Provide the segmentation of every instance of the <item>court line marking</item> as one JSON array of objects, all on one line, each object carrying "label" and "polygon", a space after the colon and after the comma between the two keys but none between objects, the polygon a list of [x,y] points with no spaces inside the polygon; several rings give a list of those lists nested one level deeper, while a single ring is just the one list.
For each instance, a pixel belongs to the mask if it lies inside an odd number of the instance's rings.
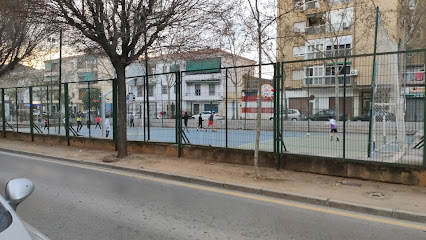
[{"label": "court line marking", "polygon": [[33,157],[14,153],[2,152],[3,154],[15,155],[33,160],[51,163],[68,166],[84,169],[107,173],[119,175],[144,180],[161,183],[193,189],[216,193],[248,199],[254,200],[262,202],[273,203],[279,205],[286,206],[318,212],[350,218],[380,223],[426,231],[426,225],[407,222],[405,221],[394,220],[385,218],[366,215],[331,209],[304,204],[291,202],[286,200],[276,199],[263,196],[254,195],[216,188],[198,185],[191,183],[187,183],[171,180],[147,176],[141,174],[125,172],[121,170],[109,169],[101,167],[91,166],[75,163],[66,162],[59,160],[49,160],[38,157]]}]

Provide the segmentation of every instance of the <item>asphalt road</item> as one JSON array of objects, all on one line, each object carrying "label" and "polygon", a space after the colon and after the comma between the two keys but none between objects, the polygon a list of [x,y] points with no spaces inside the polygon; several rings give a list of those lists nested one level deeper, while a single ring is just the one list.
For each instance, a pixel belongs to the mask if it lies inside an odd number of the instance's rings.
[{"label": "asphalt road", "polygon": [[19,177],[29,177],[35,184],[35,192],[18,207],[18,215],[52,239],[157,239],[161,240],[174,239],[295,239],[375,239],[396,239],[413,240],[426,239],[426,226],[408,222],[382,218],[294,203],[252,195],[153,178],[131,173],[35,158],[32,158],[0,152],[0,185],[3,189],[8,180]]}]

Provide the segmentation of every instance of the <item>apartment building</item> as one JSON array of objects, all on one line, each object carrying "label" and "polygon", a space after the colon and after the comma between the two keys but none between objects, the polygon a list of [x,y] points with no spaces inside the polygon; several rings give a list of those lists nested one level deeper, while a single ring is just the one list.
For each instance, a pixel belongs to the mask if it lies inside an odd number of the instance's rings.
[{"label": "apartment building", "polygon": [[[346,71],[346,111],[350,117],[367,113],[370,106],[373,65],[371,57],[349,58],[353,55],[373,53],[374,49],[375,19],[375,7],[379,7],[380,12],[377,51],[382,52],[396,51],[401,49],[401,41],[402,37],[401,22],[404,17],[398,9],[402,7],[399,0],[279,0],[278,13],[282,15],[278,23],[277,40],[277,55],[279,61],[287,61],[308,60],[321,58],[342,57],[338,59],[319,60],[286,64],[284,69],[286,73],[285,80],[286,94],[289,108],[299,109],[305,114],[311,114],[323,109],[336,109],[336,99],[339,99],[339,111],[343,112],[343,76]],[[404,90],[402,82],[411,82],[405,78],[416,79],[415,84],[424,83],[424,74],[422,78],[417,72],[424,72],[424,61],[416,61],[422,63],[423,67],[418,65],[400,67],[404,61],[397,55],[378,57],[377,70],[377,93],[392,96],[400,95]],[[343,69],[345,57],[348,57],[345,70]],[[412,66],[413,74],[401,74],[410,71]]]},{"label": "apartment building", "polygon": [[[115,77],[115,71],[108,58],[92,55],[78,55],[76,56],[62,58],[62,83],[69,83],[69,98],[71,111],[74,113],[87,111],[83,103],[83,96],[89,87],[88,82],[90,82],[90,88],[98,88],[102,94],[112,89],[112,81],[106,81],[92,82],[95,80],[111,79]],[[58,91],[59,69],[59,59],[45,60],[44,77],[44,84],[51,85],[54,93]],[[59,99],[54,97],[53,102],[52,111],[55,112],[57,108],[57,104],[59,103]],[[112,97],[110,96],[109,102],[111,102]],[[44,89],[40,89],[40,91],[45,91]]]},{"label": "apartment building", "polygon": [[[150,117],[159,117],[160,112],[170,117],[175,116],[176,104],[176,71],[182,71],[182,110],[187,111],[192,114],[197,114],[203,111],[212,111],[225,116],[226,86],[228,86],[228,118],[240,118],[241,114],[241,106],[242,92],[245,83],[242,77],[253,71],[251,67],[233,69],[229,69],[227,75],[225,70],[218,69],[222,67],[245,66],[255,64],[255,61],[223,51],[219,49],[206,49],[202,50],[165,55],[148,59],[148,72],[149,76],[148,87],[150,110]],[[144,86],[145,65],[143,60],[132,64],[126,70],[127,83],[129,87],[128,94],[134,97],[134,101],[129,102],[129,109],[133,112],[138,112],[142,103],[145,101]],[[226,76],[228,76],[228,82],[226,84]]]}]

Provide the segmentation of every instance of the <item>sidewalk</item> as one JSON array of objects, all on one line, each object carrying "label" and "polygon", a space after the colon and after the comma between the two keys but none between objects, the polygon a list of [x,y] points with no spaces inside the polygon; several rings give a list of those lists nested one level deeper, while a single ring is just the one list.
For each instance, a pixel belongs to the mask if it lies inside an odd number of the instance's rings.
[{"label": "sidewalk", "polygon": [[150,170],[211,180],[218,182],[249,186],[259,189],[290,193],[298,195],[310,196],[317,198],[332,199],[335,205],[340,202],[354,206],[361,205],[388,210],[414,213],[426,216],[426,187],[412,186],[377,182],[297,172],[282,170],[278,171],[268,168],[260,168],[263,179],[259,180],[255,179],[253,167],[214,162],[207,162],[190,159],[144,154],[133,154],[118,162],[110,163],[102,163],[103,158],[114,155],[113,151],[98,150],[52,145],[46,145],[28,142],[14,141],[4,139],[0,140],[0,149],[6,149],[27,152],[49,156],[69,159],[136,169]]}]

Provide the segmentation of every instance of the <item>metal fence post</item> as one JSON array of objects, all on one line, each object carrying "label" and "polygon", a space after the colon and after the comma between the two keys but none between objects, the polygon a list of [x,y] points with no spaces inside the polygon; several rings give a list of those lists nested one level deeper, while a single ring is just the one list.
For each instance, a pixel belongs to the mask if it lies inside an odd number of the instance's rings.
[{"label": "metal fence post", "polygon": [[177,72],[176,80],[177,90],[177,98],[178,102],[176,104],[176,109],[177,129],[178,157],[181,157],[182,143],[182,126],[181,107],[181,76],[180,72]]},{"label": "metal fence post", "polygon": [[118,108],[118,104],[117,85],[117,79],[113,79],[113,107],[112,105],[113,113],[113,120],[114,118],[113,125],[113,139],[115,146],[116,151],[117,149],[117,143],[118,145],[117,138],[118,138],[117,131],[118,133],[117,124],[117,119],[118,113],[117,115]]},{"label": "metal fence post", "polygon": [[65,132],[67,144],[69,147],[70,145],[69,126],[69,102],[68,87],[68,83],[65,83],[64,86],[64,97],[65,121]]},{"label": "metal fence post", "polygon": [[344,87],[343,102],[343,159],[346,159],[346,80],[347,74],[346,70],[347,64],[347,60],[346,56],[344,60],[343,71],[344,71],[343,74]]},{"label": "metal fence post", "polygon": [[[273,113],[274,111],[273,118],[273,136],[274,142],[273,147],[273,151],[276,157],[275,162],[277,162],[277,146],[278,148],[277,139],[278,138],[277,135],[278,135],[277,128],[277,113],[278,111],[276,101],[276,97],[274,94],[274,98],[273,105],[274,103],[274,108]],[[273,86],[274,91],[276,91],[277,87],[277,82],[276,77],[277,73],[276,64],[274,66]],[[261,94],[262,93],[259,93],[259,98]]]},{"label": "metal fence post", "polygon": [[[282,120],[288,120],[288,110],[286,102],[284,104],[284,101],[286,101],[285,95],[286,97],[285,90],[285,78],[284,63],[282,63],[278,66],[280,66],[281,72],[279,80],[281,84],[280,89],[280,113],[284,113],[284,108],[285,110],[285,116],[284,118],[281,114],[280,119],[281,119],[280,124],[281,136],[283,143],[284,141],[284,121]],[[280,153],[283,153],[284,148],[283,144],[279,145],[281,146]],[[283,56],[283,60],[284,62],[284,58]]]},{"label": "metal fence post", "polygon": [[34,141],[34,131],[33,126],[34,122],[33,115],[33,88],[31,85],[29,88],[30,111],[30,127],[31,139],[33,143]]},{"label": "metal fence post", "polygon": [[281,73],[280,64],[276,62],[275,66],[276,70],[276,77],[275,75],[276,83],[276,87],[277,87],[274,91],[274,99],[276,99],[277,109],[277,116],[276,120],[277,134],[278,138],[277,139],[276,168],[278,171],[280,168],[280,162],[281,146],[282,148],[281,142],[282,138],[281,133],[280,123],[281,119],[281,114],[282,114],[280,106],[280,86],[281,82],[280,79]]},{"label": "metal fence post", "polygon": [[[426,98],[426,94],[425,93],[424,100],[424,104],[423,125],[424,123],[423,128],[424,129],[426,125],[426,115],[425,117],[426,110],[426,106],[425,102]],[[423,166],[426,167],[426,146],[423,146]],[[426,51],[423,51],[424,57],[424,67],[426,67]],[[425,74],[423,78],[425,88],[426,90],[426,77]],[[424,132],[423,135],[424,137]]]},{"label": "metal fence post", "polygon": [[19,117],[18,108],[18,88],[15,88],[15,111],[16,119],[15,117],[16,121],[16,130],[17,128],[16,132],[19,132],[19,126],[18,121]]},{"label": "metal fence post", "polygon": [[[179,100],[178,85],[178,72],[175,72],[175,106],[175,136],[176,144],[178,144],[179,133],[178,128],[179,130],[179,119],[177,117],[178,104]],[[171,110],[171,105],[170,108]]]},{"label": "metal fence post", "polygon": [[6,89],[2,88],[2,126],[3,134],[3,138],[6,138],[6,122],[5,105],[5,90]]},{"label": "metal fence post", "polygon": [[50,134],[50,116],[49,109],[50,111],[49,104],[49,85],[46,85],[46,108],[47,120],[48,134]]},{"label": "metal fence post", "polygon": [[[274,108],[274,120],[273,125],[274,131],[273,129],[274,135],[274,144],[275,162],[276,168],[278,171],[280,164],[280,131],[279,122],[280,118],[279,117],[280,113],[279,98],[279,74],[280,76],[279,69],[279,64],[276,63],[273,65],[274,67],[273,85],[274,89],[274,102],[273,100]],[[262,97],[260,92],[258,97]]]},{"label": "metal fence post", "polygon": [[149,82],[148,71],[146,71],[145,81],[146,87],[146,99],[147,117],[147,133],[148,141],[150,141],[150,115],[149,98]]},{"label": "metal fence post", "polygon": [[228,148],[228,69],[226,69],[225,76],[225,90],[226,88],[225,97],[226,97],[225,102],[225,124],[226,129],[225,133],[226,137],[225,142],[225,147]]},{"label": "metal fence post", "polygon": [[[143,99],[143,106],[144,104],[143,113],[143,131],[144,141],[146,141],[146,103],[145,98],[146,100],[145,96]],[[144,97],[146,94],[146,87],[147,87],[145,83],[146,83],[146,76],[144,76],[144,82],[143,87]]]},{"label": "metal fence post", "polygon": [[88,114],[87,125],[89,132],[89,138],[91,138],[91,97],[90,86],[90,82],[88,82]]},{"label": "metal fence post", "polygon": [[375,32],[374,45],[373,66],[372,80],[371,87],[371,97],[370,106],[371,104],[370,111],[369,127],[368,148],[368,156],[370,159],[372,150],[375,150],[375,146],[372,146],[372,144],[376,144],[372,142],[373,119],[374,113],[374,97],[376,86],[375,78],[376,72],[376,63],[377,45],[378,25],[379,9],[380,8],[376,7],[376,15]]}]

